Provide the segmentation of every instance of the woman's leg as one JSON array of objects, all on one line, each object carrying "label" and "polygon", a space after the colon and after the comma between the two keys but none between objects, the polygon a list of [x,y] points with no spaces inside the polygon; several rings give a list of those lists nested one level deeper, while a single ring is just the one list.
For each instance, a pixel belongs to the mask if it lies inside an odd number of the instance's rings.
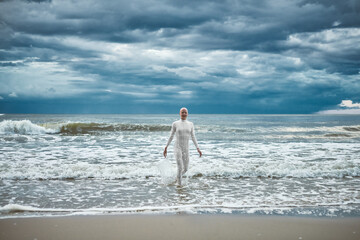
[{"label": "woman's leg", "polygon": [[175,156],[177,164],[177,181],[178,185],[181,185],[183,166],[182,153],[180,149],[174,149],[175,151]]},{"label": "woman's leg", "polygon": [[185,174],[187,172],[189,164],[189,150],[186,151],[182,153],[183,167],[182,174]]}]

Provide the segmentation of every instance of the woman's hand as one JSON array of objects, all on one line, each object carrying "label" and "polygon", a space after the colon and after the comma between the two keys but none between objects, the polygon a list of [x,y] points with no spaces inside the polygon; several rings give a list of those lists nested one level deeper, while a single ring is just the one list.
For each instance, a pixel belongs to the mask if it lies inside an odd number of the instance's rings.
[{"label": "woman's hand", "polygon": [[167,147],[165,147],[163,154],[166,159],[167,156]]},{"label": "woman's hand", "polygon": [[198,152],[201,158],[202,154],[202,153],[200,149],[198,148],[197,147],[197,149]]}]

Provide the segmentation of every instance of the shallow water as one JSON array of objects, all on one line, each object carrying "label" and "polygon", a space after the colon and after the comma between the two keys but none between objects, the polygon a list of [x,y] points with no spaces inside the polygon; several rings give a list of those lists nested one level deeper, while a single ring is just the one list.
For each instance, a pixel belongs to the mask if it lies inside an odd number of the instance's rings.
[{"label": "shallow water", "polygon": [[1,217],[32,215],[115,213],[225,213],[336,216],[360,216],[360,115],[190,115],[188,120],[193,122],[199,145],[204,155],[200,159],[190,139],[190,167],[185,176],[183,188],[174,185],[176,167],[171,143],[167,161],[163,159],[162,152],[170,133],[171,123],[178,119],[178,115],[0,115],[0,205]]}]

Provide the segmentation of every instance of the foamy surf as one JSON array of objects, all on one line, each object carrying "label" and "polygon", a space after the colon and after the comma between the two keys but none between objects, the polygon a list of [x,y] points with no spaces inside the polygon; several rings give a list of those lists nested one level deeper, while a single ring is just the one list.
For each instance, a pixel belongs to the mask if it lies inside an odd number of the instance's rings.
[{"label": "foamy surf", "polygon": [[[285,116],[191,115],[199,145],[204,155],[200,159],[190,139],[190,163],[181,188],[172,183],[176,178],[176,164],[173,154],[173,146],[169,147],[168,158],[164,159],[162,154],[169,135],[172,121],[177,120],[177,115],[6,115],[1,117],[0,148],[0,205],[4,207],[0,215],[6,217],[83,214],[162,213],[214,213],[275,214],[308,214],[312,216],[343,216],[360,215],[358,194],[360,187],[360,133],[359,129],[360,116]],[[21,206],[6,206],[14,203]]]},{"label": "foamy surf", "polygon": [[167,185],[168,184],[173,184],[176,178],[176,171],[174,167],[168,159],[164,159],[157,164],[157,166],[159,170],[162,182]]},{"label": "foamy surf", "polygon": [[[160,177],[164,184],[169,184],[176,179],[176,170],[175,161],[171,162],[165,159],[157,163],[147,163],[145,157],[143,161],[133,164],[129,161],[120,162],[98,163],[79,162],[69,163],[66,161],[51,161],[45,162],[39,165],[38,161],[30,160],[24,160],[19,164],[0,163],[0,179],[15,180],[62,180],[71,179],[75,180],[86,179],[102,179],[106,180],[121,179],[145,179],[151,177],[155,178]],[[294,158],[290,161],[283,160],[273,161],[269,158],[260,161],[254,160],[229,162],[225,164],[204,156],[202,159],[192,160],[192,165],[186,174],[187,178],[233,178],[235,179],[244,178],[335,178],[340,179],[345,178],[360,177],[360,160],[355,159],[344,161],[329,159],[325,159],[317,161],[304,161]],[[91,157],[91,151],[88,155],[79,153],[79,158]]]},{"label": "foamy surf", "polygon": [[[215,204],[213,205],[195,204],[165,206],[151,206],[133,207],[111,208],[44,208],[15,204],[10,204],[0,207],[0,218],[2,219],[16,217],[16,214],[21,213],[26,214],[27,217],[33,217],[38,215],[42,216],[46,214],[50,216],[54,214],[66,216],[71,215],[83,215],[106,214],[168,214],[185,213],[189,214],[208,213],[216,213],[227,214],[231,213],[244,214],[265,214],[285,215],[290,213],[294,214],[295,213],[299,215],[311,215],[315,212],[318,212],[320,216],[336,216],[334,213],[338,211],[331,207],[338,207],[343,205],[342,203],[328,204],[321,204],[317,206],[307,205],[269,205],[263,204],[259,205],[249,204],[240,206],[232,204],[225,203],[223,204]],[[345,206],[353,203],[349,203],[344,205]]]}]

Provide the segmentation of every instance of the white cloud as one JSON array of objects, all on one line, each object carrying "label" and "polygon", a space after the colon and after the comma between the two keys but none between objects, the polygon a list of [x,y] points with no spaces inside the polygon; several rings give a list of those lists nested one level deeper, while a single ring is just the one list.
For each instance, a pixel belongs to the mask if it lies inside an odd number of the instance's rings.
[{"label": "white cloud", "polygon": [[342,100],[342,101],[339,105],[339,106],[349,108],[360,108],[360,103],[353,103],[352,100]]},{"label": "white cloud", "polygon": [[192,91],[180,91],[179,94],[184,95],[191,95],[192,93]]},{"label": "white cloud", "polygon": [[204,77],[206,76],[206,72],[205,74],[201,69],[197,69],[196,67],[190,66],[192,67],[187,67],[171,68],[167,68],[167,71],[172,72],[173,72],[177,75],[183,78],[188,79],[195,79],[199,78]]},{"label": "white cloud", "polygon": [[317,114],[360,114],[360,103],[353,103],[353,101],[351,100],[342,100],[342,101],[338,106],[347,108],[345,109],[340,109],[326,110],[317,112]]},{"label": "white cloud", "polygon": [[4,99],[1,95],[0,98],[0,100],[3,100]]},{"label": "white cloud", "polygon": [[191,99],[194,95],[195,94],[191,91],[179,91],[178,93],[173,95],[174,98],[181,99]]},{"label": "white cloud", "polygon": [[358,40],[360,36],[360,28],[338,28],[334,29],[328,29],[318,32],[308,32],[291,34],[288,38],[285,44],[289,46],[299,46],[307,48],[312,48],[321,51],[326,52],[337,53],[341,54],[345,51],[349,51],[354,52],[359,49]]},{"label": "white cloud", "polygon": [[167,100],[161,99],[138,99],[133,102],[142,103],[163,103],[167,102]]},{"label": "white cloud", "polygon": [[125,91],[121,92],[118,92],[118,93],[126,95],[130,95],[130,96],[143,98],[146,97],[144,98],[149,97],[155,97],[158,95],[155,93],[150,93],[138,92],[134,92]]},{"label": "white cloud", "polygon": [[17,97],[17,94],[14,92],[11,93],[7,96],[12,97]]},{"label": "white cloud", "polygon": [[335,27],[339,26],[341,23],[340,21],[335,21],[332,26]]},{"label": "white cloud", "polygon": [[48,98],[55,97],[71,96],[91,90],[86,87],[96,80],[96,76],[92,75],[88,75],[75,71],[63,64],[55,62],[30,62],[22,66],[15,69],[15,71],[9,67],[4,67],[0,75],[0,84],[5,86],[0,90],[0,94],[6,94],[10,92],[9,97],[27,96],[48,97]]}]

